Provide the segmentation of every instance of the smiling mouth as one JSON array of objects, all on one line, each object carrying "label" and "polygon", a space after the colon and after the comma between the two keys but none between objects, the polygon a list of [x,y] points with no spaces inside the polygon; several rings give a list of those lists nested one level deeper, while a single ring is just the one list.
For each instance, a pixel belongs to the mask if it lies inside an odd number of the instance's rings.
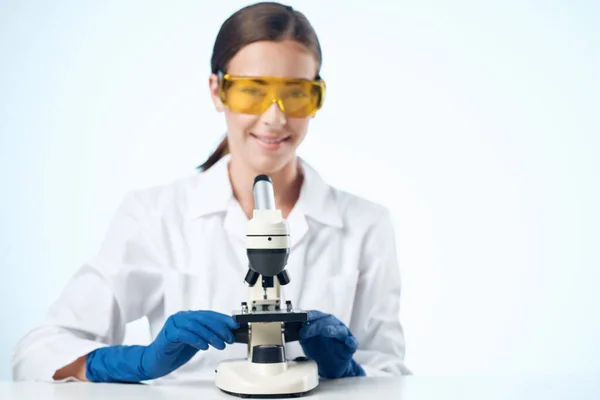
[{"label": "smiling mouth", "polygon": [[250,134],[256,139],[264,143],[269,144],[276,144],[281,143],[288,140],[290,138],[289,136],[283,137],[277,137],[261,136],[254,134]]}]

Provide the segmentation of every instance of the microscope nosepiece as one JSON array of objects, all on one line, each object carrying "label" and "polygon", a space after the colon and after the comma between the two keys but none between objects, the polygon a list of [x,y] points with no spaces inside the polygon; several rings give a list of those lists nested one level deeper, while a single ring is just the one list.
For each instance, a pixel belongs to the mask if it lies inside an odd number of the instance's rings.
[{"label": "microscope nosepiece", "polygon": [[[279,275],[284,271],[288,261],[289,255],[289,248],[283,249],[247,249],[247,255],[250,265],[250,269],[266,277],[271,277]],[[278,280],[286,282],[287,274]]]}]

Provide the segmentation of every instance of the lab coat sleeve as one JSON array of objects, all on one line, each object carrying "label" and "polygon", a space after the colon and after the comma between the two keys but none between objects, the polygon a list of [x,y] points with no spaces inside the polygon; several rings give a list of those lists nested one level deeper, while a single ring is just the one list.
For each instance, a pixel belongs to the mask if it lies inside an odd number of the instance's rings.
[{"label": "lab coat sleeve", "polygon": [[161,283],[159,247],[152,235],[153,230],[150,216],[140,197],[130,193],[122,202],[111,222],[107,234],[96,255],[77,270],[56,300],[50,307],[44,322],[27,333],[14,348],[12,363],[13,379],[17,381],[53,381],[53,376],[57,370],[96,349],[106,346],[123,343],[126,323],[143,317],[159,304],[161,299]]},{"label": "lab coat sleeve", "polygon": [[361,267],[352,315],[349,328],[353,334],[359,341],[359,346],[353,358],[363,367],[367,376],[378,376],[411,375],[412,373],[404,364],[405,344],[403,327],[400,320],[400,305],[401,285],[394,230],[390,213],[386,209],[366,236],[362,254]]}]

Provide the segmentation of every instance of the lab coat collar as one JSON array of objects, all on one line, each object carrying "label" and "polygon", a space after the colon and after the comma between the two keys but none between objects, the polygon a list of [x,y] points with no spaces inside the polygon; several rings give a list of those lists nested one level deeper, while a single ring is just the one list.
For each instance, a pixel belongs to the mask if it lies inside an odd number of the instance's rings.
[{"label": "lab coat collar", "polygon": [[[290,224],[295,225],[296,235],[303,234],[307,227],[306,217],[323,224],[341,228],[343,224],[334,195],[333,188],[322,179],[315,169],[302,158],[298,157],[304,176],[299,198],[294,208],[288,217]],[[224,212],[228,213],[235,212],[240,213],[241,209],[233,195],[229,177],[228,166],[231,155],[227,154],[208,170],[199,174],[197,180],[198,184],[190,199],[189,214],[191,218],[197,218],[216,213]],[[241,226],[243,231],[246,226]]]}]

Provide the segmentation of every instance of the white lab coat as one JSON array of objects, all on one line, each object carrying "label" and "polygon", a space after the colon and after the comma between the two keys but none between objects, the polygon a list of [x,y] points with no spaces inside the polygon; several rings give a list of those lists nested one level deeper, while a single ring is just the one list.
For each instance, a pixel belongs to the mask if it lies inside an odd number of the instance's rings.
[{"label": "white lab coat", "polygon": [[[248,267],[245,245],[246,216],[232,194],[227,168],[230,156],[225,156],[209,170],[163,186],[132,192],[123,201],[97,254],[77,271],[50,309],[46,320],[23,337],[15,348],[12,367],[14,380],[51,381],[55,371],[97,348],[122,343],[127,323],[143,317],[148,318],[152,338],[156,337],[168,317],[180,310],[193,309],[212,310],[228,314],[241,308],[241,302],[247,300],[247,287],[244,280]],[[294,307],[306,310],[314,309],[333,314],[347,325],[360,342],[355,358],[369,376],[412,374],[404,363],[405,343],[399,312],[401,286],[392,220],[386,208],[332,187],[325,183],[311,166],[299,158],[305,175],[300,197],[288,218],[292,243],[287,269],[292,282],[283,287],[284,299],[291,300]],[[247,345],[234,344],[221,351],[211,348],[199,352],[190,362],[162,379],[199,379],[212,377],[216,366],[221,360],[246,357]],[[289,360],[304,354],[298,342],[286,343],[286,355]]]}]

